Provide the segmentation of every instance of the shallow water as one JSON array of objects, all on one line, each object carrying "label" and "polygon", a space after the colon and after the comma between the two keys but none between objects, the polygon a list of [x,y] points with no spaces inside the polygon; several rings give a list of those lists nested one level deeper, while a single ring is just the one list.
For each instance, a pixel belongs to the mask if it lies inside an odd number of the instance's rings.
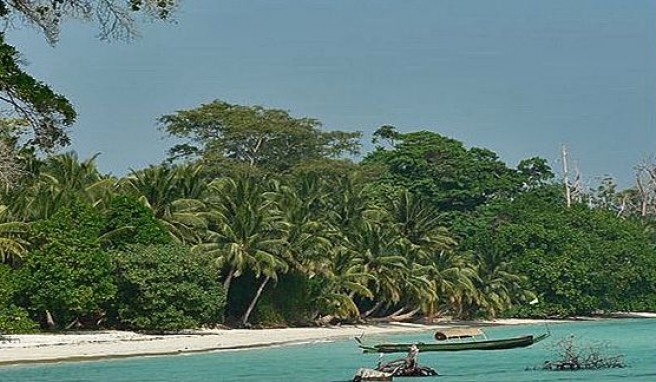
[{"label": "shallow water", "polygon": [[[440,377],[416,379],[395,378],[399,381],[584,381],[656,381],[656,319],[638,319],[549,324],[552,336],[546,340],[529,348],[495,351],[475,351],[448,353],[421,353],[419,363],[439,369]],[[8,366],[0,368],[0,381],[23,382],[190,382],[233,381],[255,382],[266,381],[320,381],[333,382],[350,380],[357,368],[374,366],[379,356],[361,354],[352,340],[340,340],[333,342],[320,342],[275,348],[156,357],[144,357],[86,362],[69,362],[50,364]],[[587,371],[554,371],[532,370],[548,359],[552,360],[556,341],[572,334],[580,344],[602,343],[609,346],[607,353],[624,354],[628,368]],[[524,325],[509,327],[492,327],[485,330],[490,338],[528,334],[538,334],[545,331],[544,325]],[[431,332],[389,336],[364,338],[368,341],[431,341]],[[387,354],[383,359],[388,360],[398,356]]]}]

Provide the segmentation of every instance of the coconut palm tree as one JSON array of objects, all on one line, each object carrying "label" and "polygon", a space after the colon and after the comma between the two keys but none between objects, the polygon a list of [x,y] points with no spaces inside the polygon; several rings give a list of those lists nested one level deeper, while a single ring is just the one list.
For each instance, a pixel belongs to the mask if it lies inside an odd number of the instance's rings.
[{"label": "coconut palm tree", "polygon": [[267,188],[258,180],[245,176],[236,179],[226,178],[211,182],[205,202],[209,209],[208,215],[210,219],[210,234],[205,237],[204,242],[195,246],[194,251],[215,257],[218,267],[224,270],[224,287],[226,294],[230,292],[233,279],[248,270],[253,272],[259,280],[259,285],[255,295],[241,318],[242,324],[247,325],[251,314],[264,289],[271,280],[277,280],[278,273],[288,271],[288,265],[284,258],[284,235],[276,221],[272,201],[267,198]]},{"label": "coconut palm tree", "polygon": [[202,165],[183,165],[175,167],[161,166],[151,166],[145,169],[137,171],[133,170],[129,176],[121,181],[121,189],[137,197],[152,210],[155,217],[160,220],[167,229],[175,241],[183,243],[200,243],[200,237],[205,233],[207,225],[205,213],[205,206],[202,200],[207,189],[207,181],[204,176]]},{"label": "coconut palm tree", "polygon": [[373,299],[374,295],[368,286],[374,279],[373,275],[368,272],[361,258],[353,255],[353,253],[336,244],[333,248],[333,255],[328,269],[317,277],[320,291],[314,302],[317,309],[315,316],[321,314],[326,315],[319,321],[329,321],[334,317],[342,318],[361,317],[361,311],[355,301],[356,297]]},{"label": "coconut palm tree", "polygon": [[476,269],[471,258],[470,254],[453,251],[441,251],[434,254],[432,259],[433,265],[429,270],[430,278],[434,281],[437,293],[438,300],[438,304],[437,308],[443,313],[450,312],[457,317],[462,315],[466,305],[474,299],[477,291],[474,285],[474,281],[477,276]]},{"label": "coconut palm tree", "polygon": [[439,210],[417,196],[406,190],[386,196],[382,205],[388,212],[393,223],[397,226],[400,233],[414,245],[422,248],[427,251],[437,251],[452,248],[456,245],[456,242],[451,236],[446,228],[442,225],[443,217]]},{"label": "coconut palm tree", "polygon": [[489,317],[495,317],[501,312],[512,307],[514,303],[530,301],[535,298],[535,294],[530,291],[524,289],[522,285],[525,280],[525,276],[520,276],[513,271],[509,262],[505,260],[503,256],[493,249],[484,249],[484,250],[476,252],[471,256],[474,261],[477,276],[474,280],[474,286],[476,290],[475,299],[463,310],[468,316],[483,315]]},{"label": "coconut palm tree", "polygon": [[95,162],[97,155],[80,162],[76,153],[71,152],[49,157],[39,166],[33,168],[39,172],[26,181],[24,185],[11,193],[7,197],[7,205],[11,205],[11,215],[25,221],[32,221],[47,218],[53,214],[62,206],[68,206],[76,200],[81,200],[94,206],[101,206],[111,197],[116,181],[112,178],[101,174],[97,168]]},{"label": "coconut palm tree", "polygon": [[321,212],[320,208],[326,195],[317,176],[302,176],[291,185],[281,185],[276,183],[275,190],[266,195],[272,203],[275,224],[283,234],[284,240],[284,255],[287,262],[297,270],[311,277],[317,273],[321,273],[331,260],[330,255],[331,239],[335,234],[335,229],[327,222],[321,219]]},{"label": "coconut palm tree", "polygon": [[374,293],[376,299],[384,301],[388,305],[393,305],[399,302],[403,293],[402,286],[399,281],[407,271],[407,264],[403,255],[403,238],[391,227],[369,220],[363,220],[356,226],[351,228],[348,232],[344,232],[346,239],[344,243],[345,248],[352,253],[353,257],[359,258],[365,272],[371,274],[374,279],[370,288]]},{"label": "coconut palm tree", "polygon": [[26,232],[28,228],[28,224],[22,222],[7,220],[8,209],[5,205],[0,205],[0,263],[5,264],[15,265],[19,264],[23,257],[27,252],[27,247],[29,243],[22,237]]}]

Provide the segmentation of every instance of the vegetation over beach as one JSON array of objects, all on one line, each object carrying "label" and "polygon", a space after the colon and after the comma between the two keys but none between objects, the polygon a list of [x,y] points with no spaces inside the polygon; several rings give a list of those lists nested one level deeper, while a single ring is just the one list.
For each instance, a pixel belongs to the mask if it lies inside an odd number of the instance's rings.
[{"label": "vegetation over beach", "polygon": [[654,310],[656,277],[650,214],[629,208],[634,189],[618,192],[610,188],[580,193],[568,207],[562,185],[542,158],[529,158],[514,169],[503,164],[491,150],[464,147],[461,142],[430,132],[400,133],[388,125],[379,129],[375,137],[379,145],[359,162],[345,159],[360,148],[358,133],[323,132],[317,120],[294,117],[284,111],[216,102],[162,117],[161,129],[182,139],[183,143],[172,148],[169,162],[134,171],[121,179],[98,172],[93,159],[80,160],[74,152],[39,156],[7,132],[4,142],[12,144],[21,161],[22,175],[2,192],[2,317],[0,330],[10,332],[42,328],[112,328],[161,331],[220,324],[246,326],[303,325],[335,321],[396,320],[442,316],[469,318],[515,315],[534,317],[579,315],[620,310]]},{"label": "vegetation over beach", "polygon": [[[94,157],[80,159],[75,152],[61,152],[69,142],[68,130],[77,117],[71,102],[22,70],[18,51],[0,34],[0,98],[12,113],[0,121],[0,333],[17,333],[42,329],[101,328],[159,331],[221,325],[238,326],[319,325],[333,322],[396,321],[447,316],[462,319],[508,316],[536,317],[585,315],[622,310],[656,311],[656,258],[654,229],[656,164],[646,163],[637,168],[635,187],[620,191],[611,179],[604,179],[597,189],[584,190],[579,183],[557,178],[545,158],[531,157],[511,168],[490,149],[466,146],[461,142],[432,131],[403,132],[391,125],[381,126],[373,136],[374,149],[364,154],[360,132],[323,130],[320,120],[260,106],[239,105],[220,100],[165,115],[158,120],[161,132],[176,141],[164,163],[133,170],[123,178],[99,172]],[[139,15],[167,21],[176,6],[176,1],[0,1],[0,17],[10,24],[17,18],[41,29],[50,43],[56,43],[61,20],[76,18],[98,20],[101,38],[129,39],[136,34],[133,17]]]}]

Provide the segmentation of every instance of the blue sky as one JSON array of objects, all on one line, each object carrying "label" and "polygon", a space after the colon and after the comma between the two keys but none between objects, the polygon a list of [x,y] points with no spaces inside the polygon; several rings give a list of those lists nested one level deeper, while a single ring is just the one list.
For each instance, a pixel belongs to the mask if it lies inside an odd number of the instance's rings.
[{"label": "blue sky", "polygon": [[590,186],[597,184],[601,176],[612,175],[625,187],[633,184],[633,167],[656,152],[656,3],[652,0],[616,0],[392,1],[386,0],[262,1],[183,0],[174,23],[147,23],[140,26],[142,38],[130,43],[97,41],[95,26],[76,23],[66,24],[59,43],[52,48],[37,31],[26,28],[9,31],[6,39],[23,53],[28,71],[71,99],[79,111],[79,121],[71,130],[72,146],[84,159],[100,151],[97,161],[101,170],[118,175],[162,161],[171,142],[156,128],[156,117],[219,99],[235,103],[288,109],[293,115],[318,118],[328,130],[363,130],[367,141],[375,128],[388,123],[404,131],[430,130],[462,141],[468,146],[489,147],[513,168],[523,158],[540,155],[560,170],[560,145],[567,144],[571,162],[577,165]]}]

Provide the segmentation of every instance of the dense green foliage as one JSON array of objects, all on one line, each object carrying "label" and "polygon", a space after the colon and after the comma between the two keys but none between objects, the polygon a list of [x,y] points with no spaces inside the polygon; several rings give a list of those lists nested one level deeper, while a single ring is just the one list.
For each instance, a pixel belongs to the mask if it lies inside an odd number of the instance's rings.
[{"label": "dense green foliage", "polygon": [[5,265],[0,265],[0,333],[23,333],[35,331],[39,326],[29,318],[26,310],[16,305],[14,300],[15,296],[15,282],[12,277],[11,269]]},{"label": "dense green foliage", "polygon": [[580,205],[567,208],[564,204],[535,193],[528,193],[502,206],[495,206],[500,212],[496,218],[504,220],[471,236],[474,249],[494,251],[528,278],[524,282],[527,288],[537,292],[542,303],[530,306],[526,305],[516,309],[517,314],[528,315],[588,315],[598,311],[608,312],[620,310],[656,310],[656,257],[654,253],[654,244],[638,221],[618,219],[613,213]]},{"label": "dense green foliage", "polygon": [[405,189],[425,197],[442,211],[469,211],[489,200],[510,195],[518,190],[524,181],[516,170],[510,169],[498,159],[497,155],[490,150],[478,148],[467,149],[461,142],[430,132],[422,131],[417,133],[394,134],[394,144],[391,149],[379,147],[365,158],[363,164],[382,164],[386,166],[386,170],[381,179],[381,183]]},{"label": "dense green foliage", "polygon": [[114,297],[115,289],[111,276],[112,269],[109,254],[101,249],[98,239],[103,223],[99,214],[86,204],[76,203],[70,208],[62,208],[50,218],[36,223],[32,227],[32,242],[35,249],[30,252],[16,273],[19,297],[22,304],[28,308],[33,319],[44,322],[50,319],[49,314],[57,327],[62,328],[77,320],[94,320],[102,310],[102,306]]},{"label": "dense green foliage", "polygon": [[[375,150],[358,163],[348,159],[361,151],[360,132],[324,131],[318,119],[293,117],[288,111],[216,101],[160,117],[160,129],[181,142],[170,149],[167,164],[148,166],[119,179],[98,172],[94,156],[81,162],[75,153],[52,154],[70,142],[66,130],[78,116],[70,102],[21,68],[19,51],[0,34],[0,98],[18,118],[0,122],[0,332],[28,332],[39,326],[52,329],[104,327],[164,331],[224,323],[247,326],[254,322],[267,325],[302,324],[379,319],[403,320],[421,316],[492,317],[500,315],[565,316],[624,310],[656,310],[656,203],[656,166],[639,168],[637,188],[619,190],[611,179],[567,202],[547,161],[537,157],[524,159],[514,169],[502,162],[494,152],[428,131],[400,133],[392,126],[383,126],[374,133]],[[0,1],[0,18],[12,27],[17,20],[38,28],[52,45],[57,41],[62,22],[72,19],[96,22],[102,39],[130,39],[137,35],[135,17],[168,20],[178,5],[178,0],[64,0]],[[21,139],[30,128],[29,139]]]},{"label": "dense green foliage", "polygon": [[201,158],[206,164],[235,167],[256,167],[262,170],[275,172],[286,171],[304,162],[322,158],[335,158],[345,154],[357,154],[359,149],[358,139],[361,134],[337,131],[323,133],[319,128],[321,122],[310,118],[293,118],[285,110],[268,109],[258,106],[240,106],[218,100],[195,109],[179,111],[175,114],[163,116],[159,119],[163,130],[172,136],[184,139],[187,142],[174,146],[170,151],[171,159],[191,159]]},{"label": "dense green foliage", "polygon": [[[31,331],[37,321],[42,328],[99,327],[161,331],[216,325],[299,325],[376,320],[407,320],[421,317],[572,316],[627,310],[656,310],[656,237],[651,218],[639,211],[640,193],[635,190],[618,191],[610,180],[588,193],[580,194],[568,207],[563,190],[545,159],[534,157],[521,161],[516,168],[507,167],[491,150],[465,147],[461,142],[427,131],[400,134],[390,125],[376,131],[376,143],[386,142],[357,164],[343,157],[360,146],[356,134],[321,131],[318,120],[291,117],[288,112],[216,102],[161,118],[164,131],[187,141],[171,152],[185,163],[169,163],[135,170],[119,179],[99,173],[94,157],[80,162],[75,152],[45,157],[24,156],[28,175],[0,193],[0,331]],[[3,129],[2,142],[16,142],[14,129]]]},{"label": "dense green foliage", "polygon": [[106,237],[105,244],[106,248],[122,249],[131,244],[165,244],[171,242],[171,238],[166,231],[163,225],[155,217],[150,209],[142,203],[132,197],[124,195],[113,197],[108,206],[104,229]]},{"label": "dense green foliage", "polygon": [[216,281],[215,273],[208,259],[191,254],[189,248],[178,245],[152,245],[148,246],[133,246],[124,251],[114,253],[112,257],[115,264],[115,278],[117,287],[116,300],[110,311],[110,321],[114,321],[118,327],[136,330],[177,330],[222,322],[223,311],[225,304],[225,295],[221,286]]}]

